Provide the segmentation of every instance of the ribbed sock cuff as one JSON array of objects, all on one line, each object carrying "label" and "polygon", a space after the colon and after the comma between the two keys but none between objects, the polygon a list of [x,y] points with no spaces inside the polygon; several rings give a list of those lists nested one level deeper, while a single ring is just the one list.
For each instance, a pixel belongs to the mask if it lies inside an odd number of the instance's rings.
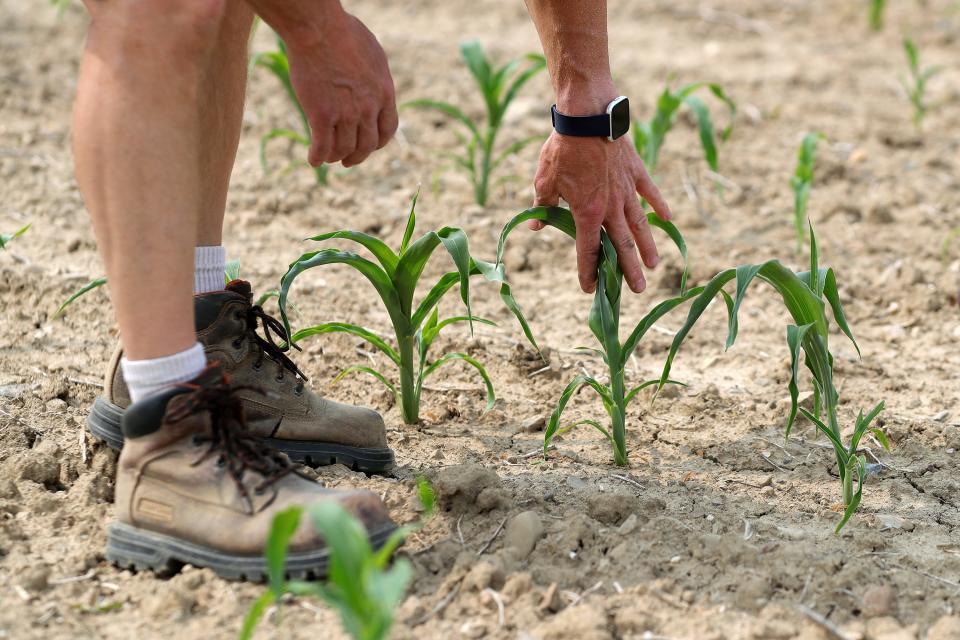
[{"label": "ribbed sock cuff", "polygon": [[202,346],[199,342],[184,351],[167,356],[152,359],[131,361],[124,357],[120,363],[123,375],[129,389],[131,400],[135,402],[174,384],[193,380],[207,365],[207,359]]},{"label": "ribbed sock cuff", "polygon": [[225,248],[221,245],[216,246],[199,246],[195,248],[194,294],[199,294],[222,290],[224,286],[224,274],[226,263]]}]

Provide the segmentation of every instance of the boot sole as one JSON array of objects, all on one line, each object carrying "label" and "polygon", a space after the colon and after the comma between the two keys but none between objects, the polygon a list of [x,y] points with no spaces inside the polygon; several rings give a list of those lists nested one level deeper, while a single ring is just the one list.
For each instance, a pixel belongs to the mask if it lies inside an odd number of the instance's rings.
[{"label": "boot sole", "polygon": [[[108,561],[119,568],[141,571],[149,570],[159,575],[167,576],[177,573],[185,564],[212,569],[219,576],[228,580],[256,582],[265,582],[268,577],[268,569],[264,555],[240,555],[227,553],[120,522],[114,522],[109,526],[107,536],[106,557]],[[308,580],[317,580],[326,578],[330,557],[328,548],[314,551],[287,553],[285,569],[285,579]],[[368,538],[374,550],[379,550],[398,527],[390,524],[368,533]]]},{"label": "boot sole", "polygon": [[[314,467],[342,464],[354,470],[370,474],[383,474],[392,471],[395,467],[394,453],[389,447],[377,448],[363,448],[323,442],[269,438],[263,438],[268,445],[288,455],[293,461]],[[121,428],[121,421],[125,410],[101,397],[97,397],[87,420],[88,428],[92,435],[116,450],[122,450],[124,439]]]}]

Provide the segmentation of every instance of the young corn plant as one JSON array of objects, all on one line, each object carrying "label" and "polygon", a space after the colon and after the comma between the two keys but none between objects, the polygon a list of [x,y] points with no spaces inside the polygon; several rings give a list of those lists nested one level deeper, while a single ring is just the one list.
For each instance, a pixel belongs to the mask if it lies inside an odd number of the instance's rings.
[{"label": "young corn plant", "polygon": [[884,22],[884,14],[887,4],[886,0],[869,0],[869,23],[872,30],[877,31],[882,30]]},{"label": "young corn plant", "polygon": [[[881,402],[865,415],[862,410],[858,413],[850,441],[844,444],[838,416],[839,395],[834,384],[833,355],[828,346],[829,330],[826,306],[830,306],[834,320],[859,353],[859,349],[848,324],[840,300],[835,273],[832,269],[819,267],[816,238],[810,226],[810,270],[795,273],[776,260],[725,270],[714,276],[694,299],[685,322],[674,338],[660,380],[660,386],[668,382],[673,361],[683,341],[699,318],[717,295],[723,296],[728,312],[728,332],[726,348],[732,347],[738,334],[738,311],[750,285],[758,280],[771,286],[781,297],[795,324],[787,326],[787,343],[791,359],[791,373],[788,385],[791,401],[791,406],[785,429],[785,437],[789,437],[798,412],[810,420],[818,430],[828,438],[835,452],[841,484],[843,515],[836,529],[837,533],[844,527],[860,503],[866,474],[866,461],[859,448],[860,440],[870,432],[884,448],[889,448],[889,442],[881,429],[871,425],[885,405]],[[814,394],[813,412],[798,406],[801,351],[804,363],[811,375]],[[731,281],[736,285],[732,296],[723,289]]]},{"label": "young corn plant", "polygon": [[682,106],[687,106],[696,121],[704,157],[710,169],[715,172],[719,171],[719,163],[717,145],[717,136],[709,108],[706,103],[694,94],[701,88],[707,89],[728,108],[730,121],[718,136],[721,141],[726,141],[731,134],[736,113],[736,105],[718,84],[708,83],[692,83],[684,86],[675,92],[667,85],[657,100],[655,113],[649,121],[636,120],[633,132],[633,141],[638,153],[651,173],[655,171],[666,136],[673,127]]},{"label": "young corn plant", "polygon": [[10,234],[0,233],[0,250],[6,249],[7,244],[13,240],[21,236],[28,231],[32,224],[28,224]]},{"label": "young corn plant", "polygon": [[794,194],[794,222],[797,239],[797,252],[801,251],[806,241],[806,213],[813,181],[813,174],[816,156],[817,143],[826,137],[820,133],[808,133],[804,137],[799,148],[797,163],[794,174],[791,178],[790,184]]},{"label": "young corn plant", "polygon": [[429,520],[434,508],[434,492],[425,479],[419,478],[418,491],[425,513],[419,524],[398,528],[381,548],[373,550],[362,524],[335,501],[325,501],[308,509],[307,514],[316,530],[320,532],[330,549],[330,561],[327,580],[323,583],[286,579],[285,563],[289,542],[300,524],[304,509],[292,506],[276,515],[273,521],[265,552],[268,568],[269,588],[256,600],[245,618],[240,635],[240,640],[249,640],[268,607],[280,603],[283,596],[288,593],[298,597],[313,597],[325,603],[339,613],[344,628],[354,640],[382,640],[387,637],[393,622],[393,611],[400,602],[412,578],[412,567],[407,559],[397,559],[389,566],[392,555],[405,539]]},{"label": "young corn plant", "polygon": [[458,107],[449,103],[426,99],[407,102],[402,106],[436,110],[458,121],[467,131],[456,134],[464,148],[462,153],[450,155],[455,167],[466,172],[472,184],[476,203],[484,207],[488,200],[492,175],[505,160],[537,140],[542,140],[543,136],[533,136],[514,142],[498,153],[495,152],[496,141],[508,108],[526,83],[545,68],[545,59],[540,54],[529,54],[523,58],[526,63],[523,67],[520,60],[511,60],[499,68],[486,56],[478,42],[468,42],[460,45],[460,53],[482,95],[486,109],[486,122],[474,121]]},{"label": "young corn plant", "polygon": [[909,38],[905,38],[903,42],[904,49],[907,59],[910,79],[901,81],[913,108],[913,121],[916,128],[921,130],[923,121],[931,107],[927,102],[926,93],[926,88],[928,81],[941,72],[943,67],[937,66],[921,68],[919,60],[919,52],[914,42]]},{"label": "young corn plant", "polygon": [[[629,464],[626,440],[626,412],[629,404],[643,388],[660,383],[659,379],[649,380],[627,390],[624,367],[648,330],[665,314],[703,291],[703,287],[684,292],[687,274],[686,264],[681,279],[681,295],[656,305],[635,327],[624,342],[620,341],[620,304],[623,280],[614,246],[606,234],[601,232],[602,248],[599,260],[597,286],[589,316],[589,328],[599,343],[600,349],[587,349],[600,355],[608,369],[609,381],[605,383],[589,375],[578,375],[564,389],[547,425],[544,440],[544,456],[558,430],[563,412],[570,399],[582,387],[589,386],[598,394],[610,420],[608,428],[590,418],[565,427],[569,429],[582,424],[591,425],[611,443],[615,464],[622,466]],[[501,233],[498,250],[498,264],[502,261],[507,236],[519,224],[528,220],[540,220],[575,239],[576,232],[573,218],[569,210],[553,207],[538,207],[518,214],[506,225]],[[682,236],[673,224],[661,220],[652,213],[647,216],[650,224],[665,231],[677,246],[685,262],[687,257],[686,247]]]},{"label": "young corn plant", "polygon": [[[295,108],[299,117],[300,131],[289,128],[274,128],[262,137],[260,143],[260,160],[263,171],[268,174],[270,170],[267,159],[267,146],[274,139],[285,139],[309,149],[312,141],[312,134],[306,114],[297,96],[290,77],[290,70],[286,46],[283,40],[277,36],[277,51],[263,52],[254,55],[251,61],[251,66],[266,69],[281,83],[286,94]],[[326,185],[328,181],[329,166],[323,164],[313,168],[318,184]]]},{"label": "young corn plant", "polygon": [[[379,264],[350,251],[326,249],[305,253],[292,263],[281,281],[279,305],[284,324],[294,344],[307,337],[331,333],[346,333],[362,338],[383,354],[398,368],[399,386],[394,384],[384,373],[369,366],[357,365],[345,369],[336,380],[355,372],[371,374],[394,394],[404,421],[409,424],[418,424],[421,394],[425,380],[446,364],[461,360],[479,373],[486,387],[488,410],[493,407],[496,398],[492,383],[483,365],[467,353],[450,352],[432,361],[429,356],[430,348],[442,330],[453,324],[468,323],[472,331],[473,323],[494,324],[488,320],[474,316],[471,311],[469,282],[472,276],[483,275],[487,280],[501,283],[500,297],[517,318],[529,340],[536,346],[528,326],[505,281],[502,265],[494,265],[471,257],[466,234],[460,228],[448,227],[427,233],[414,241],[416,196],[414,196],[399,251],[395,252],[382,241],[365,233],[346,230],[318,235],[308,239],[316,241],[339,239],[355,242],[370,252]],[[390,318],[394,330],[395,346],[369,329],[345,322],[328,322],[292,333],[286,311],[290,289],[297,277],[307,270],[327,264],[346,264],[357,270],[373,285]],[[418,303],[414,303],[414,295],[422,273],[433,253],[442,244],[454,262],[456,270],[444,274]],[[440,319],[438,305],[447,292],[455,286],[459,287],[460,296],[466,308],[466,315]]]}]

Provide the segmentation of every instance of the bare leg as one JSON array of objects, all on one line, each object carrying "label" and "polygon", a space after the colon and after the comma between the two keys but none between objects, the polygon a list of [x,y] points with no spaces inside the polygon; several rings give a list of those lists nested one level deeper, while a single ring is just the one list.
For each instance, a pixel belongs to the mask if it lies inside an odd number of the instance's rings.
[{"label": "bare leg", "polygon": [[197,343],[192,320],[193,254],[199,215],[204,203],[200,152],[202,124],[197,104],[224,13],[224,0],[88,0],[92,20],[82,62],[74,118],[74,151],[77,179],[90,214],[104,263],[127,357],[138,360],[161,357],[182,351]]},{"label": "bare leg", "polygon": [[254,14],[244,0],[227,0],[226,9],[201,89],[200,112],[202,141],[200,150],[203,181],[202,201],[198,223],[196,245],[201,246],[213,246],[221,244],[223,223],[228,188],[241,132],[248,63],[248,42]]}]

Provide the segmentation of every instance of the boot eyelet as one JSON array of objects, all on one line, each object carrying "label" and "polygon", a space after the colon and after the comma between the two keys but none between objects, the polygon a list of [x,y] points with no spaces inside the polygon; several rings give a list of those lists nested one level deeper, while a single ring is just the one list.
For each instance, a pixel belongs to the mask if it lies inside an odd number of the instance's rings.
[{"label": "boot eyelet", "polygon": [[234,319],[238,321],[240,321],[244,320],[244,314],[240,311],[238,311],[234,313]]},{"label": "boot eyelet", "polygon": [[260,371],[262,368],[262,363],[258,362],[255,362],[252,366],[253,370],[256,371]]},{"label": "boot eyelet", "polygon": [[242,345],[242,340],[238,338],[239,339],[235,339],[232,343],[233,348],[238,350],[241,349]]},{"label": "boot eyelet", "polygon": [[216,465],[215,465],[218,469],[222,469],[226,467],[226,460],[221,457],[216,460]]},{"label": "boot eyelet", "polygon": [[262,496],[265,492],[264,488],[260,487],[256,487],[253,493],[257,496]]},{"label": "boot eyelet", "polygon": [[197,447],[201,446],[203,444],[203,440],[201,436],[199,434],[192,436],[191,441],[190,441],[192,446]]},{"label": "boot eyelet", "polygon": [[302,396],[304,391],[302,387],[298,388],[295,388],[293,392],[294,395],[298,397]]},{"label": "boot eyelet", "polygon": [[284,377],[281,373],[281,375],[275,376],[275,378],[274,378],[276,382],[280,383],[284,381]]}]

